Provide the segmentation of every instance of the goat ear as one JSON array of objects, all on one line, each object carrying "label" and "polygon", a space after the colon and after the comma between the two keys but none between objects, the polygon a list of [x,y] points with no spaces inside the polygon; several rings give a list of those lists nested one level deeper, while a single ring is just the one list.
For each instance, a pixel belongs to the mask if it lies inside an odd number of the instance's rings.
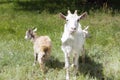
[{"label": "goat ear", "polygon": [[61,13],[59,14],[62,19],[66,19],[66,16]]},{"label": "goat ear", "polygon": [[37,28],[33,29],[33,32],[36,32],[37,30]]},{"label": "goat ear", "polygon": [[87,12],[85,12],[79,16],[79,19],[83,19],[87,16]]}]

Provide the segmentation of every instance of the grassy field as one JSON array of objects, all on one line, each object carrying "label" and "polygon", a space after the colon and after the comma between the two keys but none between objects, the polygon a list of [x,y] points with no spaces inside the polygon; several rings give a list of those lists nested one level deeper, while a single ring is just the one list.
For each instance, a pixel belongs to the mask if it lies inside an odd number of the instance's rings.
[{"label": "grassy field", "polygon": [[[50,14],[46,12],[45,11],[40,14],[36,11],[36,12],[17,10],[14,9],[14,4],[12,3],[2,3],[4,4],[0,4],[0,80],[46,80],[44,79],[53,80],[65,80],[65,70],[63,69],[64,65],[64,55],[62,51],[61,50],[61,40],[60,40],[63,30],[63,28],[65,21],[59,18],[58,14]],[[86,63],[82,64],[80,58],[80,67],[78,73],[77,80],[120,80],[120,13],[116,11],[112,15],[112,10],[98,10],[94,11],[90,10],[87,18],[81,21],[82,26],[86,26],[88,25],[90,26],[89,31],[91,35],[91,38],[87,39],[85,46],[86,50]],[[49,61],[47,65],[48,71],[46,74],[42,74],[42,73],[39,68],[39,67],[38,63],[36,66],[32,66],[33,62],[33,46],[31,42],[29,41],[24,40],[25,32],[28,28],[32,28],[33,27],[37,27],[38,29],[38,35],[49,35],[52,40],[52,44],[53,44],[51,60]],[[75,80],[74,79],[72,72],[71,73],[71,80]]]}]

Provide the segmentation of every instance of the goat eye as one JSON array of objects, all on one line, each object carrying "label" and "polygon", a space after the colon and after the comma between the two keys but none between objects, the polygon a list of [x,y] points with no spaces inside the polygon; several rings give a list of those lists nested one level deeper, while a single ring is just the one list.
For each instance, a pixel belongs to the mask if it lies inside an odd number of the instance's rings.
[{"label": "goat eye", "polygon": [[77,21],[78,23],[80,19],[78,19]]},{"label": "goat eye", "polygon": [[68,19],[65,20],[68,21]]},{"label": "goat eye", "polygon": [[43,55],[43,58],[45,58],[45,55]]}]

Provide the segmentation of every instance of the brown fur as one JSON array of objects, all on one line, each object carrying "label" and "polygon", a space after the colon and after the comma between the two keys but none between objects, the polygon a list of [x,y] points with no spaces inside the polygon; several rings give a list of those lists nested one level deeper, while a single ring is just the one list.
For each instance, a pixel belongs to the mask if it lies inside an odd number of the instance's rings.
[{"label": "brown fur", "polygon": [[[51,51],[51,41],[49,37],[47,36],[41,36],[37,38],[36,39],[34,42],[34,54],[37,54],[42,56],[39,60],[39,55],[38,57],[38,61],[40,65],[42,71],[44,71],[44,67],[45,61],[49,59]],[[41,60],[40,61],[40,59],[41,59]]]},{"label": "brown fur", "polygon": [[44,71],[46,70],[44,70],[45,68],[45,62],[49,59],[51,51],[52,44],[51,43],[51,39],[47,36],[37,36],[35,32],[33,31],[35,30],[29,30],[27,31],[26,32],[26,37],[29,36],[28,39],[29,39],[33,42],[34,46],[33,44],[34,54],[34,59],[35,57],[34,62],[35,65],[37,61],[39,62],[41,70]]}]

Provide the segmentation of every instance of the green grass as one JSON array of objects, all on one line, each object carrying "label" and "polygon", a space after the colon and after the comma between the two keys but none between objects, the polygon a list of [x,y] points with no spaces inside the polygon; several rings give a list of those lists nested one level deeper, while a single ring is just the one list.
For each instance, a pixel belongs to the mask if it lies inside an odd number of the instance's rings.
[{"label": "green grass", "polygon": [[[43,12],[39,15],[37,11],[32,12],[28,11],[16,10],[14,8],[14,4],[12,3],[2,3],[4,4],[0,4],[0,80],[43,80],[46,78],[49,80],[65,80],[65,70],[63,69],[64,65],[64,55],[62,51],[61,50],[61,41],[60,39],[62,35],[64,23],[65,23],[64,20],[60,19],[58,15],[59,14],[50,14],[46,12]],[[91,35],[91,38],[87,39],[85,46],[86,50],[86,63],[82,64],[80,58],[80,67],[78,73],[77,80],[103,80],[101,79],[108,80],[119,80],[120,78],[120,25],[119,27],[120,20],[120,16],[119,12],[115,12],[115,14],[110,13],[113,10],[109,10],[106,12],[101,10],[98,10],[94,11],[89,11],[89,14],[87,18],[81,21],[82,26],[86,26],[88,25],[90,26],[89,31]],[[40,71],[38,63],[36,66],[32,66],[33,62],[33,46],[31,42],[24,40],[25,32],[28,28],[32,28],[30,27],[38,27],[38,32],[37,30],[38,35],[49,35],[52,40],[53,47],[52,48],[52,53],[51,60],[50,60],[47,65],[48,71],[45,75]],[[71,80],[75,80],[74,79],[73,75],[71,70]]]}]

